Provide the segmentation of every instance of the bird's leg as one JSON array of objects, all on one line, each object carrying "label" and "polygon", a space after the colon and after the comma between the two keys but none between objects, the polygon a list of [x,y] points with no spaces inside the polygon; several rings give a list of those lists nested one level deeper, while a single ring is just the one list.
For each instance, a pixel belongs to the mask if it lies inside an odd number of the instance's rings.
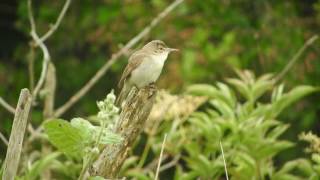
[{"label": "bird's leg", "polygon": [[147,87],[148,88],[150,93],[149,92],[149,97],[151,97],[154,93],[155,91],[156,93],[157,89],[155,82],[150,83]]},{"label": "bird's leg", "polygon": [[148,87],[150,90],[156,90],[157,88],[155,82],[153,82],[149,84]]}]

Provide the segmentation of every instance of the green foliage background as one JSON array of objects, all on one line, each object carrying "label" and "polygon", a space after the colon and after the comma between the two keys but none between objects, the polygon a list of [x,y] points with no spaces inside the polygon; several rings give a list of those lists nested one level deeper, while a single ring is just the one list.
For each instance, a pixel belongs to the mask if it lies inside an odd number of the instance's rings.
[{"label": "green foliage background", "polygon": [[[156,27],[137,47],[138,48],[151,39],[160,39],[164,41],[170,46],[181,49],[180,54],[171,54],[157,86],[177,93],[182,92],[186,86],[196,83],[205,83],[212,84],[234,74],[233,68],[253,70],[257,76],[266,73],[277,73],[281,71],[305,41],[313,35],[319,33],[320,23],[320,1],[313,0],[307,1],[223,0],[186,0]],[[124,44],[138,33],[160,12],[172,1],[164,0],[110,0],[106,1],[100,0],[91,1],[86,0],[72,2],[70,7],[58,30],[46,42],[57,70],[57,76],[58,82],[56,108],[61,105],[91,78],[96,71]],[[29,33],[30,28],[27,16],[27,1],[22,1],[6,2],[11,8],[6,9],[4,5],[0,10],[9,22],[2,21],[5,27],[0,29],[2,36],[0,52],[0,96],[15,105],[21,87],[29,87],[27,64]],[[283,137],[295,141],[300,132],[308,130],[319,132],[320,98],[319,93],[306,98],[283,112],[280,119],[291,125]],[[111,89],[116,88],[116,84],[126,63],[127,57],[122,57],[113,65],[111,70],[103,77],[87,95],[62,117],[66,119],[79,116],[86,116],[97,112],[95,101],[105,96]],[[299,61],[284,78],[286,87],[290,88],[300,84],[320,86],[320,44],[318,40],[314,45],[307,50]],[[44,33],[56,19],[64,1],[42,1],[36,0],[34,5],[38,34]],[[276,159],[279,164],[292,158],[304,156],[302,150],[304,146],[300,145],[280,154]],[[11,129],[12,115],[0,108],[1,125],[0,130],[8,137]],[[35,108],[32,113],[31,124],[39,124],[42,120],[42,110]],[[41,70],[41,51],[36,52],[36,78],[38,78]],[[4,158],[5,147],[1,142],[0,147],[0,158]]]}]

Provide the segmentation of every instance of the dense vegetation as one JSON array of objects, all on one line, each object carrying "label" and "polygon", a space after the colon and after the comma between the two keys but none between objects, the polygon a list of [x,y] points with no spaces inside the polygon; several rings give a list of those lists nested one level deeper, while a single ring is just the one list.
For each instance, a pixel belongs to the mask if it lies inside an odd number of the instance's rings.
[{"label": "dense vegetation", "polygon": [[[171,47],[180,48],[180,53],[170,55],[160,79],[157,84],[160,90],[155,105],[143,133],[136,142],[120,173],[120,177],[143,179],[154,179],[157,164],[164,136],[167,135],[159,179],[223,179],[226,174],[221,148],[223,147],[229,177],[235,179],[318,179],[320,175],[320,139],[313,134],[319,133],[320,98],[319,94],[320,76],[320,49],[319,40],[304,46],[306,42],[319,33],[320,23],[320,1],[293,1],[203,0],[199,1],[185,0],[163,19],[136,45],[117,60],[95,86],[57,120],[50,123],[44,123],[44,130],[34,137],[27,131],[18,174],[20,179],[37,179],[50,176],[57,179],[77,179],[84,167],[91,163],[103,144],[121,142],[121,137],[107,131],[108,127],[112,126],[119,112],[113,105],[112,89],[118,91],[116,86],[128,58],[133,51],[152,39],[161,39]],[[98,69],[131,39],[135,36],[172,2],[160,0],[145,1],[141,0],[125,1],[94,1],[72,1],[57,30],[44,42],[49,50],[56,72],[57,80],[55,108],[60,107],[92,77]],[[0,10],[3,27],[0,31],[2,35],[0,54],[0,96],[12,105],[16,104],[21,89],[27,87],[32,90],[40,75],[42,68],[42,51],[31,43],[27,1],[7,1]],[[32,5],[38,34],[42,35],[48,31],[59,15],[65,1],[44,2],[35,0]],[[29,122],[34,127],[42,126],[47,116],[42,110],[47,94],[46,89],[42,89],[30,115]],[[0,106],[0,132],[9,139],[13,116]],[[4,160],[7,147],[1,140],[0,147],[0,163]],[[30,80],[30,61],[34,61],[34,81]],[[73,134],[76,138],[71,141],[64,138],[66,133]],[[291,67],[283,77],[278,75],[287,67]],[[60,122],[64,125],[63,132],[57,130]],[[306,140],[311,144],[306,150],[306,144],[299,140]],[[104,99],[108,93],[108,98],[96,105],[96,101]],[[287,65],[295,59],[297,60],[293,66]]]}]

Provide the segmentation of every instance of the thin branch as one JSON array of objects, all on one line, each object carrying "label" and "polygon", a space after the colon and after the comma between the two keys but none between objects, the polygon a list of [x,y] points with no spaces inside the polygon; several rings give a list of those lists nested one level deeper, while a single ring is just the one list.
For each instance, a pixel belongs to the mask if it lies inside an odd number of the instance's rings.
[{"label": "thin branch", "polygon": [[179,153],[178,155],[176,155],[174,159],[171,161],[167,163],[160,167],[159,173],[160,172],[164,171],[176,165],[178,162],[181,156]]},{"label": "thin branch", "polygon": [[313,36],[305,42],[305,43],[297,52],[292,58],[282,71],[275,77],[274,81],[277,82],[282,79],[287,72],[291,69],[296,62],[301,56],[306,49],[316,41],[319,37],[318,35],[315,35]]},{"label": "thin branch", "polygon": [[171,4],[154,19],[153,19],[149,25],[144,28],[141,32],[132,39],[121,49],[116,53],[112,55],[111,59],[108,60],[96,73],[81,89],[77,92],[63,105],[56,110],[54,114],[55,117],[58,117],[65,113],[66,111],[82,98],[103,76],[111,66],[113,64],[114,64],[117,59],[123,55],[131,48],[136,44],[151,31],[152,27],[153,28],[165,17],[175,8],[181,3],[185,0],[176,0]]},{"label": "thin branch", "polygon": [[44,87],[45,93],[44,105],[44,109],[43,114],[45,119],[51,118],[53,114],[54,110],[54,105],[55,101],[54,96],[55,98],[56,82],[56,74],[55,67],[53,63],[49,63],[48,68],[48,70],[46,78]]},{"label": "thin branch", "polygon": [[17,106],[11,132],[5,160],[3,172],[2,179],[9,180],[14,180],[14,179],[16,175],[19,163],[22,147],[25,132],[27,124],[29,114],[31,106],[32,97],[28,89],[22,89],[19,98]]},{"label": "thin branch", "polygon": [[220,145],[222,156],[223,159],[225,172],[226,176],[226,180],[229,180],[228,175],[227,167],[226,162],[224,155],[223,147],[221,142],[220,140]]},{"label": "thin branch", "polygon": [[44,43],[42,42],[36,32],[36,28],[34,18],[32,12],[32,5],[31,0],[28,0],[28,15],[31,27],[31,31],[30,33],[35,42],[39,45],[43,53],[43,61],[41,74],[39,80],[36,85],[34,90],[32,94],[33,94],[34,100],[35,100],[37,95],[45,80],[47,72],[49,61],[50,63],[50,55],[48,50]]},{"label": "thin branch", "polygon": [[4,135],[0,132],[0,138],[7,147],[8,145],[8,141]]},{"label": "thin branch", "polygon": [[31,0],[28,0],[28,15],[31,27],[31,31],[30,33],[35,43],[33,47],[40,46],[41,49],[43,53],[43,61],[41,74],[39,80],[34,89],[33,94],[34,99],[36,99],[36,97],[44,83],[46,76],[48,68],[48,65],[50,61],[50,55],[48,50],[44,43],[44,41],[50,37],[56,30],[59,26],[69,6],[70,6],[71,0],[66,0],[62,10],[59,15],[54,25],[40,38],[36,32],[36,27],[34,18],[32,12],[32,5]]},{"label": "thin branch", "polygon": [[34,68],[35,52],[35,48],[32,46],[31,45],[30,51],[27,57],[28,61],[28,70],[30,87],[30,91],[33,92],[34,88]]},{"label": "thin branch", "polygon": [[[46,32],[47,33],[43,35],[40,39],[40,41],[44,42],[46,40],[56,31],[65,15],[68,8],[69,8],[71,1],[72,0],[66,0],[66,1],[61,12],[60,13],[54,25],[52,25],[50,29]],[[36,45],[38,45],[37,43]]]},{"label": "thin branch", "polygon": [[14,114],[15,113],[15,109],[9,104],[1,97],[0,98],[0,105],[1,105],[7,110],[11,113]]},{"label": "thin branch", "polygon": [[157,180],[158,180],[158,177],[161,163],[164,149],[167,136],[167,134],[165,134],[161,148],[161,150],[159,159],[156,172],[156,175],[154,179]]}]

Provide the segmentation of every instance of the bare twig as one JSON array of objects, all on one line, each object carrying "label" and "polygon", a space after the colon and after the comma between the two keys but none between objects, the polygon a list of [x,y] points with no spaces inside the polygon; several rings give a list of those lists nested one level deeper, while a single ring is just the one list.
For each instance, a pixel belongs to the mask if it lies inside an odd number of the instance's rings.
[{"label": "bare twig", "polygon": [[54,104],[55,98],[54,100],[55,95],[56,85],[56,76],[55,67],[53,63],[49,63],[48,70],[46,78],[44,87],[45,91],[44,110],[43,115],[44,113],[44,118],[51,118],[53,114],[54,110]]},{"label": "bare twig", "polygon": [[27,57],[28,61],[28,70],[30,87],[30,91],[33,92],[34,88],[34,68],[35,52],[35,48],[31,46],[30,51]]},{"label": "bare twig", "polygon": [[[43,42],[47,39],[56,31],[65,15],[66,12],[70,5],[71,1],[72,0],[66,0],[66,1],[61,12],[60,13],[54,25],[52,25],[50,29],[40,38],[40,41]],[[38,45],[37,43],[36,46]]]},{"label": "bare twig", "polygon": [[160,172],[165,171],[165,170],[170,168],[176,165],[178,162],[181,156],[180,154],[179,154],[175,156],[173,160],[167,163],[160,167],[159,173]]},{"label": "bare twig", "polygon": [[8,146],[7,151],[6,158],[4,164],[4,170],[3,172],[2,179],[9,180],[13,180],[15,177],[18,167],[20,157],[22,148],[23,140],[27,124],[28,117],[31,105],[32,97],[28,89],[22,89],[20,95],[16,109],[15,115],[12,128]]},{"label": "bare twig", "polygon": [[161,150],[159,159],[157,167],[156,174],[154,179],[157,180],[158,180],[158,177],[161,163],[164,149],[166,140],[167,134],[165,134],[161,148]]},{"label": "bare twig", "polygon": [[34,19],[32,11],[32,7],[31,0],[28,0],[28,15],[31,27],[31,31],[30,34],[36,43],[37,44],[39,45],[43,53],[43,61],[41,74],[39,79],[32,94],[33,94],[33,99],[35,100],[37,95],[45,80],[46,75],[47,73],[48,65],[50,61],[50,55],[48,50],[44,43],[42,42],[36,32],[36,28]]},{"label": "bare twig", "polygon": [[34,46],[40,46],[41,49],[43,53],[43,61],[41,74],[39,79],[32,94],[33,94],[34,99],[35,101],[36,97],[44,83],[46,76],[48,68],[48,65],[50,61],[50,55],[48,50],[45,44],[43,42],[53,34],[60,24],[70,4],[71,0],[66,0],[66,1],[61,12],[58,17],[55,23],[49,30],[49,31],[40,38],[37,33],[36,31],[36,27],[32,11],[32,5],[31,0],[28,0],[28,15],[31,27],[31,29],[30,33],[35,43]]},{"label": "bare twig", "polygon": [[141,32],[132,39],[121,49],[116,53],[112,55],[111,59],[108,60],[96,73],[81,89],[77,92],[63,105],[56,110],[54,114],[55,117],[58,117],[65,113],[66,111],[78,101],[96,84],[111,66],[113,64],[114,64],[117,59],[123,55],[131,48],[150,32],[152,28],[153,28],[177,6],[185,0],[176,0],[171,4],[154,19],[153,19],[149,25],[144,28]]},{"label": "bare twig", "polygon": [[284,76],[292,67],[301,56],[306,49],[316,41],[319,37],[318,35],[315,35],[313,36],[305,42],[305,43],[289,61],[289,62],[281,72],[275,77],[274,81],[277,82],[283,78]]},{"label": "bare twig", "polygon": [[7,147],[8,145],[8,141],[4,135],[0,132],[0,138]]},{"label": "bare twig", "polygon": [[225,171],[226,177],[227,180],[229,180],[228,175],[227,167],[226,162],[224,155],[223,147],[221,141],[220,142],[220,146],[223,160],[224,164]]},{"label": "bare twig", "polygon": [[7,110],[11,113],[14,114],[15,113],[15,109],[9,104],[1,97],[0,98],[0,105],[1,105]]}]

